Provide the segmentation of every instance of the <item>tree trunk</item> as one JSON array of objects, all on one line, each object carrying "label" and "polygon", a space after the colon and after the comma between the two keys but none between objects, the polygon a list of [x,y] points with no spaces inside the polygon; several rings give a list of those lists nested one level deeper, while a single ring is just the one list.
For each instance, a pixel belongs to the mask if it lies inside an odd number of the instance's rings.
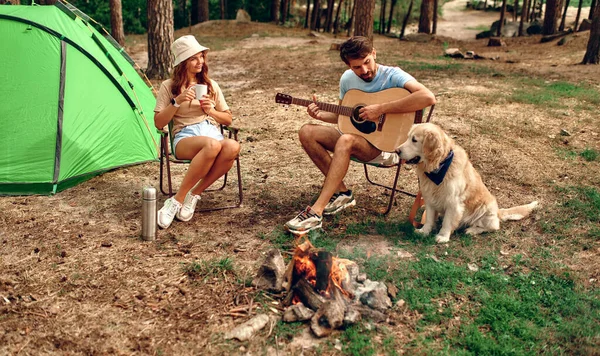
[{"label": "tree trunk", "polygon": [[372,39],[373,37],[373,20],[375,5],[375,0],[361,0],[355,2],[356,10],[354,36],[363,36]]},{"label": "tree trunk", "polygon": [[311,0],[306,0],[307,7],[306,8],[306,12],[305,19],[304,28],[309,28],[309,18],[310,10]]},{"label": "tree trunk", "polygon": [[512,14],[513,20],[514,23],[517,19],[517,13],[519,5],[519,0],[515,0],[514,2],[514,6]]},{"label": "tree trunk", "polygon": [[559,31],[563,31],[565,27],[566,15],[567,17],[567,12],[570,2],[570,0],[566,0],[562,17],[561,22],[559,27]]},{"label": "tree trunk", "polygon": [[503,0],[499,24],[497,28],[497,36],[501,36],[501,34],[505,19],[506,6],[507,0]]},{"label": "tree trunk", "polygon": [[334,34],[336,34],[338,33],[340,16],[340,11],[342,7],[343,3],[343,0],[339,0],[338,6],[336,11],[335,22],[334,20],[333,30]]},{"label": "tree trunk", "polygon": [[198,0],[198,22],[200,23],[205,22],[209,20],[209,1],[207,0]]},{"label": "tree trunk", "polygon": [[282,1],[281,10],[280,21],[282,25],[287,21],[287,17],[288,17],[290,3],[289,0],[284,0]]},{"label": "tree trunk", "polygon": [[352,3],[352,7],[351,16],[347,26],[348,26],[347,36],[348,35],[349,37],[352,32],[353,34],[353,29],[355,22],[356,8],[356,4],[357,0],[353,0]]},{"label": "tree trunk", "polygon": [[223,19],[221,20],[226,19],[227,9],[227,4],[226,0],[220,0],[220,18]]},{"label": "tree trunk", "polygon": [[561,13],[562,5],[562,0],[548,0],[546,3],[546,12],[544,18],[543,28],[542,31],[542,35],[551,35],[557,33],[557,21]]},{"label": "tree trunk", "polygon": [[590,13],[589,11],[588,19],[592,20],[594,11],[596,6],[599,6],[597,2],[597,0],[592,0],[590,7]]},{"label": "tree trunk", "polygon": [[431,23],[433,8],[433,0],[422,0],[421,7],[418,29],[418,33],[424,33],[431,34]]},{"label": "tree trunk", "polygon": [[271,21],[276,23],[277,24],[279,20],[280,6],[281,0],[271,0]]},{"label": "tree trunk", "polygon": [[583,0],[579,0],[578,8],[574,25],[574,31],[575,33],[578,29],[579,23],[582,7]]},{"label": "tree trunk", "polygon": [[320,0],[314,0],[312,13],[311,18],[311,25],[310,29],[313,30],[318,30],[318,26],[320,25]]},{"label": "tree trunk", "polygon": [[524,23],[527,18],[527,12],[529,0],[523,0],[523,2],[521,12],[521,16],[519,25],[518,36],[524,36]]},{"label": "tree trunk", "polygon": [[325,32],[330,33],[332,28],[333,22],[333,16],[335,4],[335,0],[328,0],[327,3],[327,11],[325,27]]},{"label": "tree trunk", "polygon": [[538,0],[533,0],[531,3],[531,7],[529,13],[529,21],[532,22],[535,18],[535,11],[536,1]]},{"label": "tree trunk", "polygon": [[391,32],[391,28],[394,12],[397,1],[398,0],[392,0],[390,6],[389,16],[388,19],[386,33],[390,33]]},{"label": "tree trunk", "polygon": [[124,46],[125,42],[125,38],[124,31],[122,15],[122,5],[121,0],[111,0],[109,1],[111,20],[111,34],[114,39],[120,44],[118,45]]},{"label": "tree trunk", "polygon": [[409,8],[408,9],[403,22],[401,32],[399,38],[403,40],[404,36],[406,26],[411,14],[414,2],[414,0],[410,0]]},{"label": "tree trunk", "polygon": [[437,26],[438,10],[438,0],[433,0],[433,17],[432,34],[436,34],[437,30]]},{"label": "tree trunk", "polygon": [[387,0],[381,0],[380,10],[379,23],[378,33],[381,34],[383,34],[385,30],[385,19],[387,3]]},{"label": "tree trunk", "polygon": [[148,65],[146,75],[151,79],[167,79],[172,65],[170,46],[174,39],[174,32],[173,5],[171,0],[148,0],[147,4],[148,30]]},{"label": "tree trunk", "polygon": [[594,11],[590,33],[589,39],[586,52],[583,60],[582,64],[600,64],[600,6],[596,5]]}]

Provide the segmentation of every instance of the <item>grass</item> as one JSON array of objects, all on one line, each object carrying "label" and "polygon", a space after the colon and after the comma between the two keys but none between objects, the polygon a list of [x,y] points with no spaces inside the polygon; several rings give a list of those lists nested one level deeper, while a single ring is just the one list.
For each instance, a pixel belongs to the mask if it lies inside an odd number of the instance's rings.
[{"label": "grass", "polygon": [[[383,217],[372,217],[347,225],[346,235],[338,236],[333,233],[336,229],[315,232],[309,236],[314,245],[332,251],[343,237],[376,234],[384,236],[392,243],[411,250],[417,259],[399,259],[394,256],[369,255],[363,250],[357,248],[339,257],[354,259],[369,279],[391,283],[399,289],[394,303],[404,299],[406,307],[418,316],[413,325],[415,332],[409,343],[401,345],[382,328],[374,328],[368,324],[357,324],[343,330],[338,336],[344,355],[396,354],[399,349],[409,354],[418,353],[515,355],[528,354],[588,354],[600,344],[600,289],[579,284],[577,275],[560,262],[561,253],[553,246],[541,246],[510,256],[499,253],[500,247],[484,241],[501,236],[489,234],[483,237],[472,237],[459,233],[455,237],[456,243],[444,246],[436,245],[432,237],[420,237],[407,222],[388,221]],[[588,241],[600,241],[600,193],[595,187],[579,186],[556,187],[556,196],[560,198],[555,209],[550,209],[539,223],[540,229],[544,230],[544,221],[553,221],[552,229],[544,231],[544,239],[560,240],[569,237],[572,242],[591,245]],[[299,333],[295,326],[282,327],[278,334],[285,338]],[[472,263],[477,266],[477,270],[467,267]],[[473,239],[480,239],[475,246]]]},{"label": "grass", "polygon": [[191,263],[183,264],[183,270],[191,279],[198,280],[206,280],[210,278],[219,278],[227,274],[235,274],[233,259],[229,257],[221,258],[220,259],[216,258],[213,259],[196,261]]},{"label": "grass", "polygon": [[579,85],[561,81],[549,82],[542,79],[531,79],[529,78],[520,80],[520,88],[509,94],[509,101],[520,103],[531,104],[542,107],[543,106],[554,108],[559,108],[566,107],[564,99],[575,99],[583,103],[587,103],[589,105],[579,106],[583,109],[588,109],[596,107],[600,104],[600,92],[588,85],[583,84]]},{"label": "grass", "polygon": [[585,148],[581,153],[580,151],[579,156],[583,158],[584,160],[590,162],[599,160],[598,159],[598,158],[600,155],[598,151],[594,149],[589,148]]}]

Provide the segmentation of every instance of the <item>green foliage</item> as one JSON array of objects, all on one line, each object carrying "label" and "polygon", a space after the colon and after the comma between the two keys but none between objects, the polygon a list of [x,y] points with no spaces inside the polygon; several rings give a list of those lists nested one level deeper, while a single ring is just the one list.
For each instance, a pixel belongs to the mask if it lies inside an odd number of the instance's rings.
[{"label": "green foliage", "polygon": [[[147,24],[147,3],[143,0],[130,0],[122,2],[122,13],[124,30],[126,34],[142,34],[146,32]],[[111,27],[109,2],[100,0],[74,0],[69,2],[102,25],[109,33]]]},{"label": "green foliage", "polygon": [[234,273],[233,259],[229,257],[219,259],[215,258],[213,259],[196,261],[191,263],[183,264],[183,271],[192,279],[200,279],[205,280],[209,278],[220,277],[227,273]]},{"label": "green foliage", "polygon": [[600,222],[600,193],[595,187],[578,186],[574,186],[560,189],[565,197],[565,201],[563,201],[562,206],[566,209],[565,212],[570,219],[579,220],[583,217],[586,221],[585,222],[595,223]]},{"label": "green foliage", "polygon": [[548,82],[541,79],[527,79],[521,81],[522,86],[511,94],[510,100],[514,102],[532,104],[541,106],[560,107],[565,106],[557,99],[566,99],[573,98],[596,106],[600,104],[600,92],[594,88],[584,84],[578,85],[560,81],[552,82]]},{"label": "green foliage", "polygon": [[598,160],[599,154],[597,150],[590,148],[586,148],[579,154],[583,159],[589,162]]},{"label": "green foliage", "polygon": [[273,332],[270,338],[271,342],[275,342],[275,336],[277,336],[279,342],[288,342],[292,340],[296,336],[301,334],[303,329],[306,327],[304,323],[300,322],[287,323],[280,320],[274,325]]},{"label": "green foliage", "polygon": [[343,346],[343,351],[345,355],[363,356],[376,355],[376,349],[372,339],[373,335],[373,331],[367,330],[363,325],[353,325],[345,330],[340,336],[340,340]]}]

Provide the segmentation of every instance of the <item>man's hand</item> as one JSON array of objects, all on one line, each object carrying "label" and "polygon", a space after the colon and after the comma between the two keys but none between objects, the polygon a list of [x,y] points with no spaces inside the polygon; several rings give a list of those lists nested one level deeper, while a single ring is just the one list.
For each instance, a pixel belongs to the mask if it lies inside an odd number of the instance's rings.
[{"label": "man's hand", "polygon": [[320,115],[320,110],[317,105],[316,95],[313,94],[313,103],[309,104],[307,108],[307,111],[310,117],[320,120],[322,120],[322,118]]},{"label": "man's hand", "polygon": [[380,116],[384,114],[383,109],[381,104],[372,104],[374,105],[369,105],[364,107],[359,110],[359,117],[366,120],[375,122],[379,120]]}]

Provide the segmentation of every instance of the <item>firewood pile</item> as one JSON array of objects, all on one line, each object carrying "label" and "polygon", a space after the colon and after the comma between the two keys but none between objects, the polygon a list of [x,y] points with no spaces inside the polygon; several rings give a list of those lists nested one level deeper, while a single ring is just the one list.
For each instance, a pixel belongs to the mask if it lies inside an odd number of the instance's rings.
[{"label": "firewood pile", "polygon": [[392,306],[386,283],[367,280],[366,274],[361,274],[356,263],[347,259],[337,258],[330,253],[316,248],[307,240],[295,248],[292,259],[286,267],[280,252],[272,249],[259,269],[253,285],[281,295],[283,299],[281,303],[284,308],[283,317],[284,322],[306,321],[309,325],[315,336],[322,337],[329,335],[333,330],[357,323],[364,319],[379,322],[387,321],[386,311]]}]

